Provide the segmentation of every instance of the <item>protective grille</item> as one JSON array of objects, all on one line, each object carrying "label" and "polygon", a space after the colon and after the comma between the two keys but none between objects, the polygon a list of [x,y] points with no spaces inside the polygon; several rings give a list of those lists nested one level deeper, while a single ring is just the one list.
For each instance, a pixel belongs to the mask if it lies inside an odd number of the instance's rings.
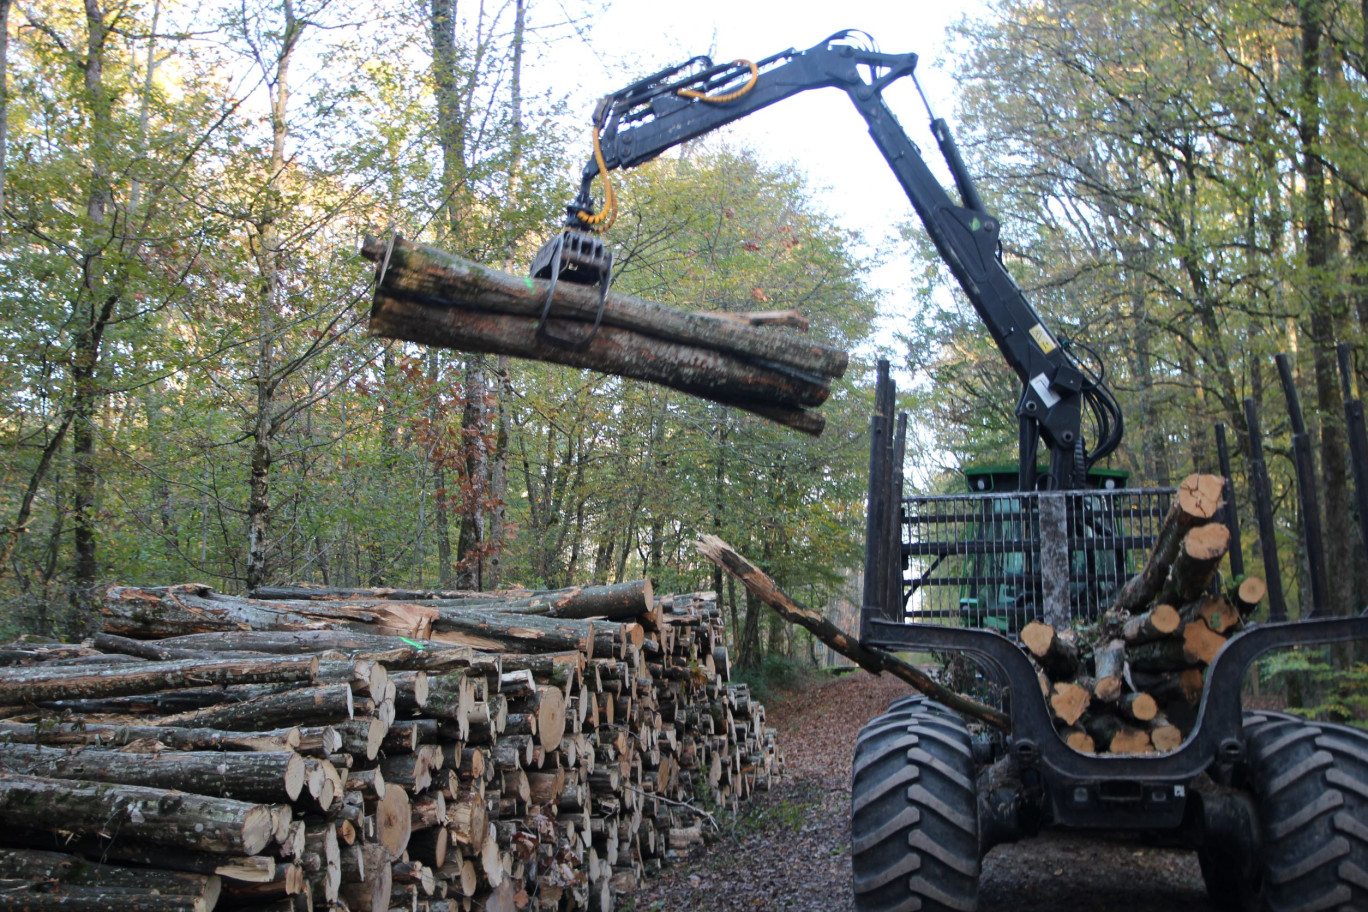
[{"label": "protective grille", "polygon": [[[1058,627],[1076,619],[1094,619],[1108,606],[1117,588],[1140,568],[1155,541],[1159,523],[1169,507],[1173,489],[1083,490],[1079,491],[908,497],[902,501],[902,548],[905,621],[991,628],[1013,636],[1030,620],[1044,619]],[[1048,544],[1067,540],[1067,550]]]}]

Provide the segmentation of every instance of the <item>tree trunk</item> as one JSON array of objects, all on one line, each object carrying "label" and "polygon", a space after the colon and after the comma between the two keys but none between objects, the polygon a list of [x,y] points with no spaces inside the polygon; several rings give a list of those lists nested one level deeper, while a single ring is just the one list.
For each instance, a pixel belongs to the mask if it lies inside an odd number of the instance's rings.
[{"label": "tree trunk", "polygon": [[[389,299],[442,302],[450,307],[472,309],[516,317],[539,317],[545,306],[549,283],[542,280],[531,280],[490,269],[432,247],[412,243],[396,236],[391,243],[374,237],[366,237],[361,253],[384,268],[377,287]],[[842,377],[848,362],[848,353],[786,333],[773,332],[715,314],[676,310],[626,294],[610,291],[603,308],[602,325],[658,338],[662,341],[776,363],[809,375],[831,378]],[[567,320],[593,322],[599,312],[599,292],[594,288],[561,281],[556,285],[553,312]]]},{"label": "tree trunk", "polygon": [[305,778],[304,758],[293,752],[182,752],[130,753],[112,750],[56,748],[22,744],[0,744],[0,760],[9,771],[51,779],[72,779],[166,788],[245,801],[278,803],[291,802],[299,797]]},{"label": "tree trunk", "polygon": [[95,420],[101,395],[97,378],[103,333],[112,316],[120,293],[107,282],[105,252],[109,239],[108,210],[111,200],[112,100],[103,82],[108,25],[96,0],[85,0],[87,47],[83,68],[85,99],[90,118],[87,154],[92,167],[86,193],[86,222],[82,232],[81,287],[77,295],[74,315],[77,329],[72,359],[73,541],[75,556],[72,603],[76,631],[84,631],[90,623],[98,568],[96,552],[96,513],[98,470],[95,464]]},{"label": "tree trunk", "polygon": [[284,214],[280,209],[287,160],[285,150],[289,134],[287,115],[290,96],[289,69],[305,23],[296,17],[292,0],[283,3],[284,22],[274,70],[267,82],[270,93],[272,146],[267,184],[262,195],[265,208],[255,216],[257,231],[253,246],[260,282],[257,292],[257,353],[254,379],[256,400],[248,431],[251,441],[249,495],[247,509],[247,538],[246,583],[249,590],[265,584],[270,578],[271,471],[274,459],[274,444],[280,421],[276,399],[281,379],[275,353],[278,330],[277,318],[282,309],[284,280],[281,259],[284,239],[277,222]]},{"label": "tree trunk", "polygon": [[[4,227],[6,194],[7,154],[8,78],[8,21],[12,0],[0,0],[0,242],[4,237]],[[0,567],[5,562],[0,561]]]},{"label": "tree trunk", "polygon": [[489,492],[489,468],[487,432],[487,383],[485,359],[483,355],[473,354],[467,357],[463,380],[463,408],[460,440],[464,466],[464,484],[458,537],[456,589],[480,590],[483,584],[483,561],[487,535],[486,508]]},{"label": "tree trunk", "polygon": [[231,704],[215,706],[164,717],[158,720],[158,724],[202,728],[248,731],[285,725],[326,725],[348,721],[357,715],[355,699],[349,686],[343,683],[291,690]]},{"label": "tree trunk", "polygon": [[272,753],[290,751],[301,747],[301,735],[298,727],[279,732],[238,733],[209,729],[189,729],[158,725],[123,725],[82,722],[77,723],[39,724],[0,722],[0,740],[13,743],[74,746],[93,745],[104,747],[126,747],[135,742],[160,743],[168,749],[178,751],[247,751]]},{"label": "tree trunk", "polygon": [[[831,391],[821,378],[759,366],[715,350],[686,346],[604,325],[585,350],[562,347],[541,340],[537,334],[538,318],[434,306],[395,298],[377,288],[370,320],[371,334],[468,351],[501,354],[589,369],[667,386],[704,399],[739,408],[816,437],[824,426],[823,417],[808,409],[821,405]],[[559,333],[573,332],[554,318],[549,323]]]},{"label": "tree trunk", "polygon": [[[8,882],[1,905],[7,909],[39,910],[54,909],[105,912],[111,908],[134,912],[206,912],[216,906],[221,888],[220,877],[213,875],[178,873],[164,870],[123,868],[105,864],[93,864],[79,856],[28,849],[0,849],[0,878]],[[12,886],[15,879],[30,882],[29,890]]]},{"label": "tree trunk", "polygon": [[205,852],[236,855],[255,855],[267,845],[272,835],[271,811],[265,805],[187,794],[156,788],[52,780],[0,772],[0,809],[8,825],[34,828],[42,830],[59,829],[85,835],[114,830],[129,838]]},{"label": "tree trunk", "polygon": [[[1353,532],[1350,524],[1345,432],[1335,350],[1337,329],[1343,297],[1332,283],[1330,266],[1336,241],[1331,233],[1326,209],[1327,193],[1324,162],[1321,157],[1323,90],[1321,44],[1325,29],[1327,10],[1322,0],[1299,0],[1297,6],[1301,38],[1301,60],[1298,134],[1305,187],[1305,237],[1308,303],[1321,447],[1321,467],[1325,488],[1324,495],[1326,560],[1329,567],[1351,568]],[[1335,572],[1328,577],[1330,606],[1316,606],[1341,615],[1350,613],[1353,577],[1351,572]],[[1348,650],[1336,650],[1347,658]]]},{"label": "tree trunk", "polygon": [[214,660],[210,658],[142,663],[114,668],[70,666],[58,669],[39,666],[0,669],[0,705],[96,697],[109,697],[149,693],[167,689],[231,683],[310,682],[317,676],[318,660],[316,656],[272,657],[238,660]]},{"label": "tree trunk", "polygon": [[1180,486],[1173,503],[1159,530],[1156,543],[1142,571],[1127,582],[1116,596],[1114,605],[1109,614],[1114,618],[1148,605],[1158,593],[1167,579],[1170,568],[1177,557],[1188,529],[1210,522],[1217,514],[1223,502],[1224,480],[1217,475],[1189,475]]}]

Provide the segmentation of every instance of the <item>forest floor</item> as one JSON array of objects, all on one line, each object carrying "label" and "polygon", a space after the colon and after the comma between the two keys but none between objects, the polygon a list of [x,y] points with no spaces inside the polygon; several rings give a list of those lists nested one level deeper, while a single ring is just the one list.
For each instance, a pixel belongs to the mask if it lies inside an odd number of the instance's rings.
[{"label": "forest floor", "polygon": [[[852,909],[848,815],[850,764],[856,735],[865,722],[911,689],[895,679],[858,673],[825,680],[766,705],[769,724],[778,729],[778,743],[786,761],[786,773],[768,793],[757,793],[711,842],[686,863],[669,868],[623,905],[630,912],[793,910],[797,912],[845,912]],[[1056,912],[1213,912],[1205,897],[1195,854],[1086,835],[1050,835],[993,849],[984,860],[979,912]]]}]

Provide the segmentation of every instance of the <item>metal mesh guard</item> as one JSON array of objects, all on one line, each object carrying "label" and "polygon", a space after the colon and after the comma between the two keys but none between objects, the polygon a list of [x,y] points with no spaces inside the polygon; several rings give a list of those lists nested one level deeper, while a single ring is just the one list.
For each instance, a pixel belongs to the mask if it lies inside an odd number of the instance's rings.
[{"label": "metal mesh guard", "polygon": [[[989,628],[1014,636],[1030,620],[1043,619],[1059,627],[1076,620],[1092,620],[1107,608],[1118,587],[1139,570],[1156,539],[1158,527],[1169,506],[1174,489],[1121,489],[1077,491],[908,497],[902,501],[903,621]],[[1066,539],[1068,549],[1043,547],[1041,543]]]}]

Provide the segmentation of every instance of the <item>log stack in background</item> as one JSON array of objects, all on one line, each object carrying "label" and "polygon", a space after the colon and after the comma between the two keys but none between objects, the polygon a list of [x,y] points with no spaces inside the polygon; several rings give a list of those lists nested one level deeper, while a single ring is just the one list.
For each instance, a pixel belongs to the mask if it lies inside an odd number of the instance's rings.
[{"label": "log stack in background", "polygon": [[648,874],[703,839],[704,807],[732,806],[779,773],[772,730],[743,684],[731,684],[716,599],[707,594],[654,598],[646,581],[611,586],[500,595],[386,590],[263,590],[251,599],[228,597],[199,586],[109,589],[104,597],[105,631],[83,646],[14,646],[0,651],[0,872],[0,909],[289,909],[414,910],[610,909]]},{"label": "log stack in background", "polygon": [[1192,729],[1204,684],[1205,671],[1225,642],[1240,629],[1267,592],[1262,579],[1247,575],[1218,591],[1218,568],[1230,545],[1230,530],[1220,521],[1224,480],[1214,475],[1191,475],[1179,486],[1145,566],[1120,589],[1110,610],[1095,624],[1061,631],[1035,620],[1020,631],[1022,646],[1037,663],[1042,689],[1061,735],[1074,749],[1087,753],[1146,753],[1171,751],[1180,746]]}]

